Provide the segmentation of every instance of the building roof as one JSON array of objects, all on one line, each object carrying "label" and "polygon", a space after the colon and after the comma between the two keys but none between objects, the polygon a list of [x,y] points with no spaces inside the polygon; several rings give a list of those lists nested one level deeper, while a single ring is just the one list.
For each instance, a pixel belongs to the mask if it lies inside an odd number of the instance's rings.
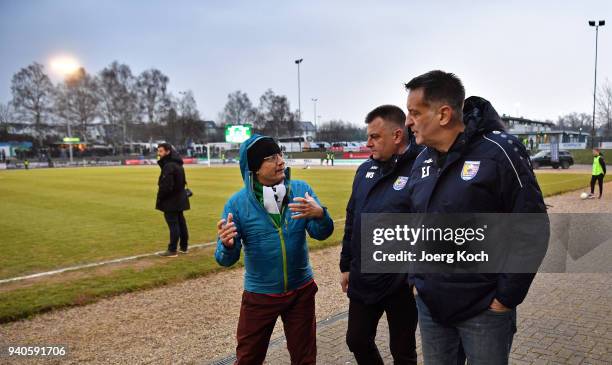
[{"label": "building roof", "polygon": [[552,127],[556,125],[555,124],[550,122],[544,122],[532,120],[520,117],[514,117],[505,115],[501,115],[501,119],[505,124],[509,124],[511,122],[519,123],[520,124],[530,124],[548,126]]},{"label": "building roof", "polygon": [[305,132],[314,132],[315,130],[315,128],[312,122],[308,121],[301,121],[300,123],[299,121],[300,127],[300,129]]}]

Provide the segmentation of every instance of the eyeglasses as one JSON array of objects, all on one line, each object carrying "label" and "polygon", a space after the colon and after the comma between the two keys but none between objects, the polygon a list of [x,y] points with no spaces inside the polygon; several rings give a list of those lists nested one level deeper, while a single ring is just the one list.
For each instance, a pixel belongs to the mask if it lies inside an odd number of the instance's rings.
[{"label": "eyeglasses", "polygon": [[278,163],[279,161],[279,160],[283,159],[283,155],[282,153],[278,153],[264,158],[263,160],[264,162],[269,161],[269,162]]}]

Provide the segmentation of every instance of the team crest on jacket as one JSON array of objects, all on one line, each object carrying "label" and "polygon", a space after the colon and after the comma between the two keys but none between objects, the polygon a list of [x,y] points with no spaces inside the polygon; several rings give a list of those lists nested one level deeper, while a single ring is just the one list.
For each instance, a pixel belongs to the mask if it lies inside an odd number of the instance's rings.
[{"label": "team crest on jacket", "polygon": [[474,178],[478,172],[480,164],[480,161],[465,161],[462,170],[461,175],[461,177],[465,182]]},{"label": "team crest on jacket", "polygon": [[398,176],[398,177],[394,183],[393,185],[393,189],[397,191],[402,190],[406,185],[408,181],[408,177],[404,176]]}]

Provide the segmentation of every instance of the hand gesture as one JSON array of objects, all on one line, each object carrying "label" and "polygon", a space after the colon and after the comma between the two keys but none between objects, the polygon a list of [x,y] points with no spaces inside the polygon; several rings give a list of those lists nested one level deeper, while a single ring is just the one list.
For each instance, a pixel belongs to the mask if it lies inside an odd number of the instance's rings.
[{"label": "hand gesture", "polygon": [[226,248],[232,248],[234,245],[234,239],[237,235],[237,230],[234,222],[232,221],[233,217],[232,213],[229,213],[227,219],[227,224],[225,219],[221,219],[217,224],[217,230],[218,236],[222,243]]},{"label": "hand gesture", "polygon": [[321,208],[314,198],[310,196],[308,192],[306,192],[304,197],[297,197],[293,199],[295,203],[287,204],[292,213],[299,213],[291,216],[293,219],[312,218],[322,218],[324,214],[323,208]]}]

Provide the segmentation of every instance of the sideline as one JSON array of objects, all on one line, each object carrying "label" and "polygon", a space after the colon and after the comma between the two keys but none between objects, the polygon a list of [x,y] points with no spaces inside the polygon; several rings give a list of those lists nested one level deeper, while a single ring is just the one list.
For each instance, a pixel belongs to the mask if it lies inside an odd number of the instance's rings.
[{"label": "sideline", "polygon": [[[10,278],[0,280],[0,284],[31,279],[59,274],[66,272],[79,270],[87,268],[96,267],[111,264],[124,262],[146,257],[150,257],[155,256],[165,251],[158,251],[156,252],[131,256],[87,264],[73,266],[29,275]],[[215,241],[203,243],[189,246],[189,250],[210,247],[218,243]],[[339,223],[345,221],[345,218],[334,220],[334,223]]]}]

